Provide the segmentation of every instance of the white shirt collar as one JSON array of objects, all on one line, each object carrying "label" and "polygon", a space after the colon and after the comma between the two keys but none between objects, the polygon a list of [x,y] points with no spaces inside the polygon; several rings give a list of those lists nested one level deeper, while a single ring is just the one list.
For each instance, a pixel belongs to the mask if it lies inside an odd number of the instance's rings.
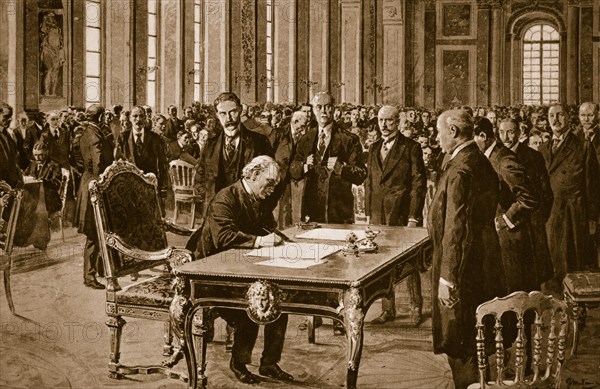
[{"label": "white shirt collar", "polygon": [[484,153],[487,158],[489,159],[493,150],[497,143],[498,142],[494,140],[494,142],[488,147]]},{"label": "white shirt collar", "polygon": [[134,142],[136,141],[138,136],[140,136],[142,142],[144,141],[145,135],[144,137],[145,133],[144,128],[142,128],[139,132],[134,129],[132,129],[132,131],[134,135]]},{"label": "white shirt collar", "polygon": [[475,140],[470,140],[468,141],[463,143],[455,148],[451,155],[449,159],[450,160],[454,159],[458,154],[458,153],[466,147],[475,142],[473,141]]},{"label": "white shirt collar", "polygon": [[333,123],[329,123],[327,126],[323,127],[320,127],[319,125],[319,137],[323,131],[324,132],[326,137],[330,137],[331,136],[331,132],[332,126]]}]

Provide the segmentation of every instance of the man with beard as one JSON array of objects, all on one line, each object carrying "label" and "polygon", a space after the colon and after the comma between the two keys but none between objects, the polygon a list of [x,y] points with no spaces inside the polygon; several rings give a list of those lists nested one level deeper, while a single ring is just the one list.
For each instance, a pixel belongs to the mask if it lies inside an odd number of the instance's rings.
[{"label": "man with beard", "polygon": [[[548,245],[546,230],[546,225],[553,202],[553,196],[548,174],[543,157],[540,153],[519,141],[520,137],[520,128],[516,120],[508,118],[500,121],[498,133],[498,137],[504,146],[515,153],[518,160],[523,166],[540,201],[539,205],[531,214],[529,220],[529,232],[531,248],[532,262],[533,266],[527,270],[530,274],[534,290],[540,290],[541,285],[553,277],[553,270]],[[526,233],[521,225],[521,233]]]},{"label": "man with beard", "polygon": [[505,280],[497,234],[494,225],[499,186],[498,178],[490,162],[477,147],[473,139],[473,119],[464,109],[456,109],[441,113],[437,123],[438,136],[442,150],[448,157],[442,171],[429,212],[427,224],[433,247],[432,272],[432,327],[434,352],[447,354],[456,389],[464,389],[478,380],[475,337],[476,309],[478,305],[495,297],[506,295]]},{"label": "man with beard", "polygon": [[327,92],[320,92],[313,97],[312,106],[319,127],[309,129],[299,141],[296,150],[296,155],[290,167],[290,174],[295,180],[306,179],[302,205],[302,218],[309,217],[311,221],[326,223],[349,224],[354,223],[354,200],[352,192],[352,184],[361,185],[367,174],[363,158],[362,148],[358,136],[339,128],[333,121],[333,112],[334,100],[331,94]]},{"label": "man with beard", "polygon": [[561,287],[560,282],[567,272],[582,270],[596,266],[596,254],[592,248],[592,237],[596,232],[596,224],[598,220],[600,195],[600,183],[598,162],[591,143],[583,140],[571,132],[568,127],[569,119],[567,111],[562,104],[553,104],[549,107],[548,116],[553,135],[550,142],[541,145],[539,149],[545,160],[550,179],[554,200],[547,226],[547,232],[557,289]]}]

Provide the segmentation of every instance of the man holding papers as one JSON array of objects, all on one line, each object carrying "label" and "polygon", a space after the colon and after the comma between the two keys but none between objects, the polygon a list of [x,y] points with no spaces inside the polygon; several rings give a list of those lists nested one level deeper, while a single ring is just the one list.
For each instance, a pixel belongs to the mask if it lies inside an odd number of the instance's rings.
[{"label": "man holding papers", "polygon": [[[209,205],[203,225],[188,241],[187,248],[194,253],[196,260],[234,248],[255,248],[276,246],[282,243],[281,237],[274,233],[267,233],[275,228],[276,224],[271,210],[264,201],[273,191],[280,179],[280,171],[277,162],[269,156],[257,156],[243,168],[242,179],[218,192]],[[234,337],[230,367],[239,381],[249,384],[256,384],[260,382],[259,377],[247,370],[246,364],[251,363],[251,355],[258,333],[259,325],[252,321],[244,311],[224,309],[220,309],[218,314],[236,329]],[[288,318],[288,314],[282,314],[276,321],[265,325],[265,343],[259,370],[260,375],[286,381],[293,380],[292,376],[282,370],[278,365],[283,347]]]},{"label": "man holding papers", "polygon": [[333,111],[334,101],[332,95],[326,92],[319,92],[312,100],[313,111],[318,123],[318,127],[310,128],[303,137],[299,139],[294,160],[290,166],[290,173],[293,179],[297,180],[306,179],[302,203],[301,217],[303,221],[307,215],[311,221],[327,223],[348,224],[354,223],[354,200],[352,192],[352,184],[359,185],[363,183],[367,173],[363,158],[362,147],[358,136],[338,127],[333,120]]}]

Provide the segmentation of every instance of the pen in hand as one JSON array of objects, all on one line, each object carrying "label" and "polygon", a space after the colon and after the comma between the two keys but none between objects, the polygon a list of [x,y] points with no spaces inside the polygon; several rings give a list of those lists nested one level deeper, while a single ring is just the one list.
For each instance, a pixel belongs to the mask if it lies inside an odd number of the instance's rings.
[{"label": "pen in hand", "polygon": [[277,235],[285,242],[292,242],[292,240],[276,228],[271,231],[265,228],[262,228],[263,230],[269,234],[273,233],[273,234]]}]

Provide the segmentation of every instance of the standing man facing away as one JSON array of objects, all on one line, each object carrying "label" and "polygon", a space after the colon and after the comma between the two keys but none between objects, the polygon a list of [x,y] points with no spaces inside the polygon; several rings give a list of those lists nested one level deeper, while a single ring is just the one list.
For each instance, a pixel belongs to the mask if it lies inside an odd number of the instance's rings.
[{"label": "standing man facing away", "polygon": [[[415,227],[422,224],[422,217],[426,191],[426,173],[420,145],[416,142],[400,134],[398,130],[399,113],[397,108],[390,106],[383,106],[378,112],[378,125],[383,137],[370,146],[367,162],[368,171],[365,182],[366,204],[366,213],[371,223],[386,225]],[[422,301],[420,275],[416,271],[407,278],[411,303],[411,321],[417,326],[421,320]],[[391,298],[384,298],[382,302],[382,315],[371,322],[377,324],[395,319],[395,299],[392,294]]]},{"label": "standing man facing away", "polygon": [[480,152],[473,139],[473,118],[463,108],[443,112],[437,121],[438,136],[441,147],[448,157],[437,184],[436,192],[432,201],[427,224],[433,246],[432,293],[432,327],[434,352],[447,354],[456,389],[463,389],[478,380],[475,337],[476,309],[479,304],[506,293],[504,273],[494,221],[498,199],[499,184],[497,175],[487,158]]},{"label": "standing man facing away", "polygon": [[[219,191],[208,207],[204,223],[198,234],[193,234],[186,247],[193,252],[196,260],[234,248],[255,248],[276,246],[282,243],[281,237],[274,233],[266,234],[265,230],[272,231],[276,224],[269,204],[265,201],[273,192],[280,179],[280,169],[278,163],[270,156],[258,156],[250,161],[242,170],[242,179]],[[260,382],[259,378],[245,367],[251,362],[252,351],[257,338],[259,326],[249,318],[245,311],[225,309],[219,309],[218,314],[235,328],[230,367],[239,381],[248,384],[256,384]],[[265,325],[265,341],[258,374],[280,380],[290,381],[294,378],[278,366],[283,348],[288,318],[288,314],[282,314],[276,321]]]},{"label": "standing man facing away", "polygon": [[80,149],[83,160],[84,170],[78,192],[75,214],[75,223],[78,227],[78,232],[85,234],[87,238],[84,250],[84,285],[96,289],[105,289],[104,285],[98,282],[95,275],[103,268],[99,254],[98,240],[92,206],[90,202],[88,185],[91,180],[97,180],[99,176],[113,161],[113,153],[111,143],[105,136],[99,125],[103,122],[104,108],[96,103],[87,108],[85,113],[87,122],[83,124],[84,128],[80,141]]},{"label": "standing man facing away", "polygon": [[351,133],[338,127],[333,121],[333,112],[334,100],[331,94],[327,92],[319,92],[312,100],[313,111],[316,117],[318,126],[309,129],[303,137],[299,140],[294,160],[291,165],[290,172],[293,179],[298,180],[306,178],[302,204],[302,218],[309,217],[311,221],[327,223],[350,224],[354,223],[354,200],[352,192],[352,184],[359,185],[363,183],[367,173],[363,159],[362,148],[358,137]]}]

